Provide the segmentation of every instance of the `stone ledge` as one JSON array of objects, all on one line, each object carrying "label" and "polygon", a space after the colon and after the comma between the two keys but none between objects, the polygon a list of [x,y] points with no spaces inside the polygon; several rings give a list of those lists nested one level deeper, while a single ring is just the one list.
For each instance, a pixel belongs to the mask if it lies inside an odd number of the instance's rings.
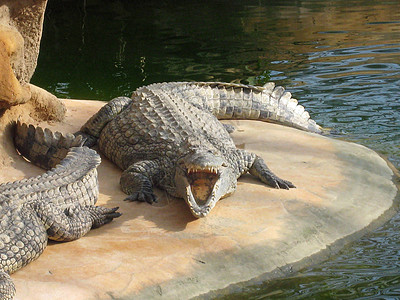
[{"label": "stone ledge", "polygon": [[[398,189],[393,182],[394,173],[385,161],[372,150],[356,144],[340,141],[282,126],[252,121],[230,121],[237,128],[233,136],[238,146],[255,152],[264,158],[271,169],[279,176],[293,182],[298,188],[289,191],[272,189],[262,184],[250,176],[242,176],[235,194],[219,202],[208,217],[203,219],[194,219],[183,200],[171,198],[162,191],[158,192],[160,200],[156,206],[140,203],[122,202],[125,196],[119,189],[120,170],[104,158],[99,168],[100,194],[98,204],[110,207],[119,206],[124,215],[104,227],[90,231],[84,238],[68,243],[51,243],[37,260],[12,275],[17,289],[17,299],[163,299],[183,299],[207,295],[238,283],[257,279],[285,276],[286,272],[314,263],[346,243],[387,220],[393,214],[398,198]],[[47,127],[64,132],[74,132],[95,112],[105,103],[94,101],[70,101],[64,101],[68,109],[65,122]],[[0,182],[10,181],[39,174],[44,172],[14,155],[14,163],[0,174]]]}]

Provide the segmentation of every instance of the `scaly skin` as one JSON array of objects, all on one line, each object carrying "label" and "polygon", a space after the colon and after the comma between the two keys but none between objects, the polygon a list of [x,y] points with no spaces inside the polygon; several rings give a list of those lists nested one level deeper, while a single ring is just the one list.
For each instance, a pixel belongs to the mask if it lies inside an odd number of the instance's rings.
[{"label": "scaly skin", "polygon": [[161,91],[169,95],[169,97],[183,101],[187,101],[193,105],[210,112],[219,119],[236,119],[257,120],[277,123],[311,132],[322,133],[321,127],[314,120],[310,119],[309,113],[305,111],[303,106],[299,105],[296,99],[292,98],[290,92],[286,92],[282,86],[275,87],[275,83],[269,82],[262,87],[239,84],[215,82],[179,82],[177,83],[165,83],[153,84],[147,87],[157,94]]},{"label": "scaly skin", "polygon": [[[98,192],[97,166],[100,162],[100,157],[95,151],[85,147],[75,147],[70,149],[65,158],[54,168],[39,176],[9,183],[0,184],[0,299],[12,299],[15,294],[15,287],[9,275],[26,265],[40,256],[47,244],[48,238],[58,241],[69,241],[77,239],[86,234],[89,230],[103,225],[109,222],[114,218],[120,216],[116,208],[107,208],[93,205],[97,202]],[[24,152],[36,147],[30,147],[35,144],[37,149],[49,149],[52,141],[41,144],[28,138],[24,141],[16,141],[17,146]],[[20,134],[25,131],[25,136],[33,137],[32,133],[37,129],[19,124]]]},{"label": "scaly skin", "polygon": [[128,194],[128,200],[154,202],[156,198],[153,192],[153,187],[158,186],[166,190],[169,194],[185,199],[194,217],[203,217],[207,215],[219,199],[227,196],[235,191],[238,178],[243,174],[249,172],[271,187],[287,189],[295,187],[292,183],[279,178],[270,171],[261,157],[241,149],[237,149],[227,131],[217,119],[250,119],[275,122],[314,132],[320,132],[321,128],[310,118],[308,113],[281,87],[276,87],[271,83],[263,87],[258,87],[225,83],[187,83],[183,82],[154,84],[137,89],[133,94],[131,99],[124,97],[116,98],[106,105],[86,123],[76,135],[82,135],[92,143],[98,139],[99,150],[123,170],[120,183],[123,191]]}]

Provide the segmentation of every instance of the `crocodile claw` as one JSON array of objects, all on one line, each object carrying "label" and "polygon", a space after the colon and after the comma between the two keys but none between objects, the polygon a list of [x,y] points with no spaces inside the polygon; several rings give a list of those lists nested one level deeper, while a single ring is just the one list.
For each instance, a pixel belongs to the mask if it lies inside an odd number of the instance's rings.
[{"label": "crocodile claw", "polygon": [[264,161],[261,157],[256,157],[256,158],[250,170],[249,170],[251,174],[259,178],[261,181],[274,188],[280,189],[284,189],[295,188],[295,186],[289,181],[280,178],[273,173],[267,166]]},{"label": "crocodile claw", "polygon": [[289,181],[278,178],[275,178],[275,187],[278,188],[282,189],[286,189],[288,190],[290,188],[297,188]]},{"label": "crocodile claw", "polygon": [[132,201],[146,202],[150,204],[157,203],[157,199],[156,195],[152,192],[148,192],[138,191],[139,192],[135,192],[123,200],[128,201],[134,202]]},{"label": "crocodile claw", "polygon": [[269,174],[264,174],[262,181],[274,188],[280,189],[284,189],[288,190],[291,188],[296,188],[292,182],[282,179],[278,177],[272,173],[267,173]]},{"label": "crocodile claw", "polygon": [[97,228],[112,221],[113,219],[121,216],[122,214],[116,211],[120,208],[119,207],[109,208],[102,207],[98,206],[95,206],[93,210],[92,209],[91,214],[94,219],[92,226],[92,228]]}]

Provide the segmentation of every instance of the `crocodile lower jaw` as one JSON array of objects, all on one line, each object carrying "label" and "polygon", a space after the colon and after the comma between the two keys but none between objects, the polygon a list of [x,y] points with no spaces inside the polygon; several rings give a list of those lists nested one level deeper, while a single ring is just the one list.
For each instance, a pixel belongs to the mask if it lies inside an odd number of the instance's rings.
[{"label": "crocodile lower jaw", "polygon": [[207,216],[216,203],[220,197],[217,196],[219,187],[219,184],[221,180],[220,175],[216,173],[202,172],[196,172],[195,175],[191,175],[184,179],[185,190],[186,194],[184,198],[188,205],[193,215],[197,218],[201,218]]}]

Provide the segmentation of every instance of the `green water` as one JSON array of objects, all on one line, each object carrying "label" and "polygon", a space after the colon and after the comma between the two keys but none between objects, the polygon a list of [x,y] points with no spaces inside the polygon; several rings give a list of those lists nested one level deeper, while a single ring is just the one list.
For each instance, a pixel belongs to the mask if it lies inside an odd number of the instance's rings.
[{"label": "green water", "polygon": [[[116,96],[128,95],[139,86],[155,82],[192,80],[201,81],[230,81],[255,84],[261,84],[270,80],[286,87],[305,107],[320,125],[333,128],[336,136],[363,144],[387,156],[396,167],[400,168],[400,6],[399,0],[389,1],[334,0],[330,1],[173,1],[103,1],[97,0],[71,1],[49,0],[38,66],[32,82],[64,98],[95,99],[108,100]],[[400,216],[396,216],[388,224],[345,249],[339,255],[324,263],[307,269],[288,278],[239,289],[225,299],[400,299]]]}]

